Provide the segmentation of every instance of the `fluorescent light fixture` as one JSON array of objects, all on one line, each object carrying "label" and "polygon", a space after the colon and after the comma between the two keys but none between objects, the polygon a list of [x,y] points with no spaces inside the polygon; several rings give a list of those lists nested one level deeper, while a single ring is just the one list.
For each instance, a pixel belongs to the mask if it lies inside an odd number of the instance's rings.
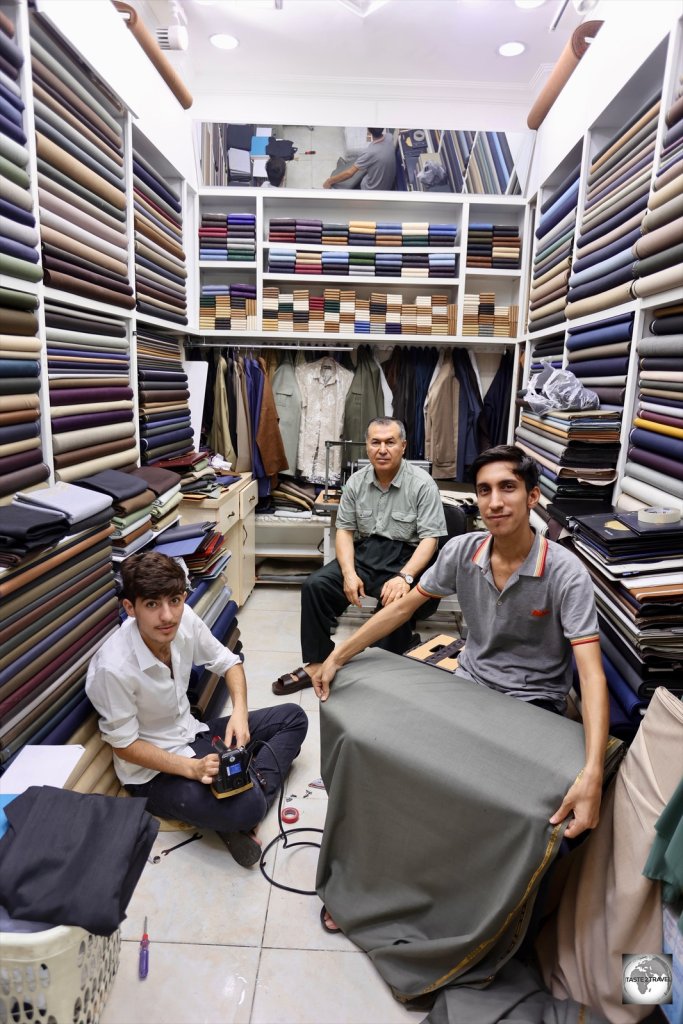
[{"label": "fluorescent light fixture", "polygon": [[232,50],[238,47],[239,41],[237,38],[229,34],[219,33],[211,36],[210,39],[211,44],[217,48],[223,50]]},{"label": "fluorescent light fixture", "polygon": [[515,3],[518,8],[525,10],[529,10],[537,8],[543,5],[547,0],[515,0]]},{"label": "fluorescent light fixture", "polygon": [[506,57],[514,57],[520,55],[525,51],[526,47],[524,43],[517,41],[510,41],[499,46],[498,51],[499,55]]}]

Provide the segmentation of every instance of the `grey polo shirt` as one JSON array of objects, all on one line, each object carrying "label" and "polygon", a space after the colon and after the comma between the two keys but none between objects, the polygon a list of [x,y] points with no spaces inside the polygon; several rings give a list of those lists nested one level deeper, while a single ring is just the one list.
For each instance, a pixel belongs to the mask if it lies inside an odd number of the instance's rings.
[{"label": "grey polo shirt", "polygon": [[386,491],[381,488],[372,465],[365,466],[351,476],[344,487],[336,520],[337,528],[354,532],[354,539],[361,540],[372,535],[398,540],[415,546],[423,539],[447,536],[447,529],[439,491],[435,482],[427,472],[403,460],[396,475]]},{"label": "grey polo shirt", "polygon": [[540,699],[552,701],[559,710],[564,710],[566,695],[572,683],[572,646],[598,641],[598,627],[593,585],[588,573],[577,557],[562,547],[537,534],[530,552],[523,564],[509,579],[501,592],[495,585],[490,565],[491,534],[475,532],[453,538],[445,545],[434,564],[425,571],[417,588],[424,594],[441,597],[457,593],[468,629],[466,645],[460,656],[461,670],[478,683],[525,700]]}]

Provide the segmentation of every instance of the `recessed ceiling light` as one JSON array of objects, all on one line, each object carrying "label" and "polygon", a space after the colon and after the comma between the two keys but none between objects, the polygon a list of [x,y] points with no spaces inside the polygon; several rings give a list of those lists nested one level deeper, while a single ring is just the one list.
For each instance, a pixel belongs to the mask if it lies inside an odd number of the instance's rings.
[{"label": "recessed ceiling light", "polygon": [[224,50],[234,50],[239,44],[239,40],[235,37],[228,34],[221,33],[219,34],[215,34],[210,37],[210,41],[216,48]]},{"label": "recessed ceiling light", "polygon": [[543,5],[547,0],[515,0],[516,6],[521,9],[529,10],[537,8]]},{"label": "recessed ceiling light", "polygon": [[517,41],[510,41],[499,46],[498,52],[501,56],[508,57],[512,57],[520,55],[525,51],[526,47],[524,43]]}]

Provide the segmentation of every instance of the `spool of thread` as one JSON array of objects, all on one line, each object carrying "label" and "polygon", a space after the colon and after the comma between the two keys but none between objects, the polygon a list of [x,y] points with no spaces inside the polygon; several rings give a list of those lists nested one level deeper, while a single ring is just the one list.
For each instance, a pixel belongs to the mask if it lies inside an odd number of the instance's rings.
[{"label": "spool of thread", "polygon": [[677,509],[661,507],[649,507],[644,509],[638,510],[638,521],[643,524],[656,525],[674,524],[680,522],[681,518],[681,512]]}]

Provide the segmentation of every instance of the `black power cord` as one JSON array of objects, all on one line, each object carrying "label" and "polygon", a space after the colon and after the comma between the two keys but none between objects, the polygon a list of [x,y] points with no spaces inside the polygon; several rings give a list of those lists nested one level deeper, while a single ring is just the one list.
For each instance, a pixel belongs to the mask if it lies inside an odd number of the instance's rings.
[{"label": "black power cord", "polygon": [[317,890],[303,890],[277,882],[265,871],[265,858],[269,851],[279,842],[283,842],[283,849],[292,849],[298,846],[320,847],[320,842],[298,840],[294,842],[289,842],[289,837],[298,833],[309,833],[314,832],[323,835],[323,829],[311,827],[299,827],[285,830],[282,821],[282,808],[284,796],[284,779],[281,768],[276,755],[269,743],[263,740],[257,740],[252,749],[252,754],[257,748],[265,747],[270,751],[278,771],[280,782],[280,788],[277,811],[279,831],[277,835],[263,850],[259,864],[261,872],[267,881],[273,886],[295,894],[317,896]]}]

